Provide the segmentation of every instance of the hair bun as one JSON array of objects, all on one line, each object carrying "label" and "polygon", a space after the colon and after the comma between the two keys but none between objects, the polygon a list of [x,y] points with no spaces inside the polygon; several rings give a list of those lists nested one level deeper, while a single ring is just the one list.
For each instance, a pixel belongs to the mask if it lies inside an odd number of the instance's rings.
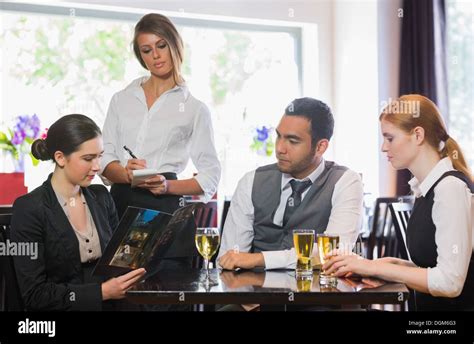
[{"label": "hair bun", "polygon": [[45,161],[51,159],[51,157],[49,153],[47,148],[46,141],[42,139],[37,139],[32,143],[31,150],[32,155],[36,158],[36,159]]}]

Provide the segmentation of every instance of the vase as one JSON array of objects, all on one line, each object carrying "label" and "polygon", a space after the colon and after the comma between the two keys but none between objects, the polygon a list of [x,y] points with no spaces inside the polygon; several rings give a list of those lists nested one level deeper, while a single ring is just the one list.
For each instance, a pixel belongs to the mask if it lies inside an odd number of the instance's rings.
[{"label": "vase", "polygon": [[15,172],[16,173],[25,173],[25,154],[19,152],[18,156],[13,155],[10,151],[0,151],[0,172],[9,173]]},{"label": "vase", "polygon": [[25,171],[24,158],[24,154],[20,153],[18,156],[17,160],[16,158],[12,156],[13,161],[14,171],[17,173],[24,173]]}]

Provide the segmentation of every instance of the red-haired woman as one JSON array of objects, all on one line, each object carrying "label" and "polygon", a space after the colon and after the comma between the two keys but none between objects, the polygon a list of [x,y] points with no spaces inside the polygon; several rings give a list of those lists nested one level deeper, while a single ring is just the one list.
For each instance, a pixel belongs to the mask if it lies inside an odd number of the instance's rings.
[{"label": "red-haired woman", "polygon": [[474,262],[472,257],[473,241],[473,216],[472,203],[473,179],[460,148],[456,141],[448,135],[446,127],[435,104],[426,97],[412,94],[403,96],[387,106],[380,116],[381,127],[384,139],[382,149],[395,169],[407,169],[415,176],[409,183],[416,197],[416,201],[407,227],[407,244],[411,261],[390,257],[373,260],[367,260],[355,255],[335,255],[322,267],[329,272],[334,272],[338,276],[344,276],[352,273],[364,276],[373,276],[390,281],[400,282],[415,290],[417,310],[474,310]]}]

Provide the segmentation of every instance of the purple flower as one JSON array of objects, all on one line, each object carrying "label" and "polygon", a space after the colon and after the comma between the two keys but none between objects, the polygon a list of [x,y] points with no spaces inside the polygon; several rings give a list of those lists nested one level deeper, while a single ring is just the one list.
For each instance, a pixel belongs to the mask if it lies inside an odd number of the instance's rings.
[{"label": "purple flower", "polygon": [[22,115],[17,117],[17,121],[13,129],[13,133],[14,133],[13,137],[11,141],[13,145],[21,145],[27,137],[33,139],[37,138],[40,130],[40,121],[36,113],[32,116],[26,115]]},{"label": "purple flower", "polygon": [[263,126],[261,129],[257,128],[256,127],[257,135],[257,140],[263,142],[264,142],[268,139],[269,135],[270,128],[266,128],[266,126]]},{"label": "purple flower", "polygon": [[33,138],[37,138],[40,131],[40,122],[39,118],[35,113],[29,120],[29,128],[31,133],[31,137]]},{"label": "purple flower", "polygon": [[25,135],[24,131],[18,131],[16,130],[15,129],[13,139],[12,137],[11,141],[13,145],[20,145],[23,143],[25,136]]},{"label": "purple flower", "polygon": [[263,127],[256,127],[254,130],[253,142],[250,146],[251,149],[257,152],[257,154],[265,156],[271,156],[273,152],[274,148],[274,144],[270,134],[274,129],[271,127],[261,126]]}]

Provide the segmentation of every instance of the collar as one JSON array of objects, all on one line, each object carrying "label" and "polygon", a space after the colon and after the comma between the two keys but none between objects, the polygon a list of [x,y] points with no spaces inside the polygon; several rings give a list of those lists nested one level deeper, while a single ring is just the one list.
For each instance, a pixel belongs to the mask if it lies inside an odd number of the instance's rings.
[{"label": "collar", "polygon": [[[141,86],[144,83],[151,77],[149,76],[144,76],[136,79],[131,82],[125,89],[125,90],[130,92],[140,100],[144,101],[144,92]],[[184,82],[182,85],[177,85],[171,89],[163,93],[162,96],[169,93],[176,92],[181,93],[183,102],[187,101],[190,94],[188,88]]]},{"label": "collar", "polygon": [[[64,209],[64,205],[67,200],[64,200],[62,196],[54,190],[52,185],[51,180],[53,173],[50,173],[47,179],[42,186],[46,192],[45,193],[45,205],[49,208],[54,208],[58,204]],[[81,187],[81,198],[83,202],[90,204],[91,201],[95,200],[96,197],[94,193],[90,191],[87,187]]]},{"label": "collar", "polygon": [[297,179],[290,175],[291,174],[283,173],[282,175],[281,186],[281,190],[283,190],[289,187],[290,183],[290,181],[294,179],[298,181],[302,181],[311,180],[312,183],[321,175],[324,170],[325,166],[325,160],[321,158],[321,161],[317,168],[306,177],[302,179]]},{"label": "collar", "polygon": [[429,173],[424,180],[420,183],[416,177],[414,177],[408,182],[414,194],[417,198],[421,196],[425,197],[428,192],[437,180],[446,172],[454,170],[452,163],[448,156],[439,161]]},{"label": "collar", "polygon": [[[52,187],[58,201],[62,208],[66,211],[67,211],[67,200],[58,192]],[[83,191],[82,193],[82,188],[81,187],[79,192],[80,194],[81,200],[85,205],[86,201]]]}]

